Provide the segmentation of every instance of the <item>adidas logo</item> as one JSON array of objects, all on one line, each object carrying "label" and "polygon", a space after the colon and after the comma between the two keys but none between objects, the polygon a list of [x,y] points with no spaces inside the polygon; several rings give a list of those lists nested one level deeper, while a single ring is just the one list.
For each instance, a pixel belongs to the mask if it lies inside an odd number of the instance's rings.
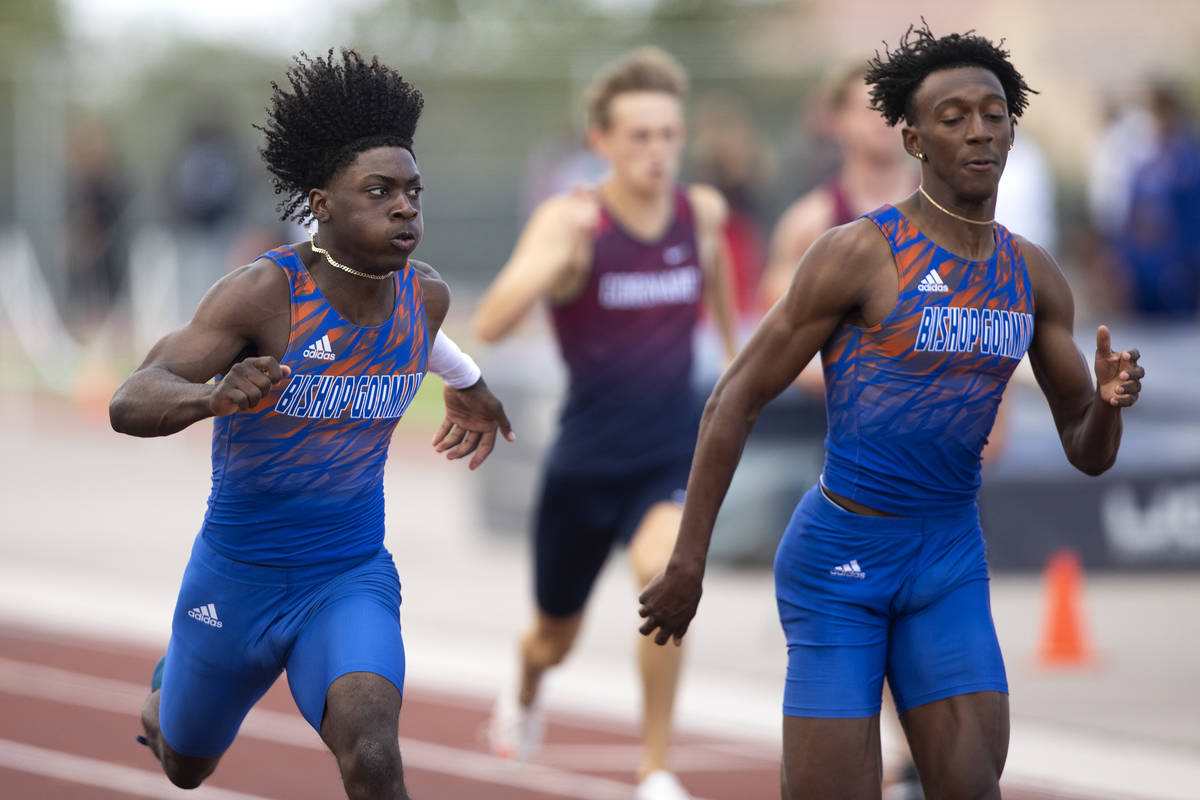
[{"label": "adidas logo", "polygon": [[328,336],[324,335],[303,351],[303,357],[327,361],[332,361],[336,359],[336,355],[333,351]]},{"label": "adidas logo", "polygon": [[216,628],[223,628],[223,622],[219,619],[214,605],[210,603],[204,606],[194,608],[186,613],[191,618]]},{"label": "adidas logo", "polygon": [[925,276],[919,284],[917,290],[923,292],[929,292],[942,293],[949,292],[950,288],[945,284],[936,269],[931,269]]},{"label": "adidas logo", "polygon": [[858,579],[864,579],[866,574],[860,567],[856,560],[851,560],[850,562],[833,568],[830,572],[830,574],[841,577],[846,577]]}]

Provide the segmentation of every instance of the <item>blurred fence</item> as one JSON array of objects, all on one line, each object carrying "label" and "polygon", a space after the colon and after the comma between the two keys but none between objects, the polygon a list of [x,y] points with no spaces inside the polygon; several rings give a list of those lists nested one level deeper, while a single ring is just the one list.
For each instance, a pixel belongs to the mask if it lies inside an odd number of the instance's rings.
[{"label": "blurred fence", "polygon": [[[1102,90],[1127,89],[1150,73],[1174,74],[1194,84],[1200,16],[1179,0],[1146,0],[1131,37],[1126,11],[1081,0],[893,3],[853,0],[603,3],[520,0],[502,13],[486,4],[391,1],[353,4],[332,30],[309,42],[289,36],[287,25],[200,40],[183,30],[122,29],[101,40],[76,37],[65,23],[30,32],[0,10],[0,310],[0,327],[12,337],[0,354],[0,386],[70,393],[96,360],[121,373],[161,334],[185,320],[207,286],[224,271],[303,232],[274,218],[274,196],[255,152],[271,79],[281,80],[289,53],[348,44],[379,55],[420,86],[428,101],[415,146],[427,185],[426,236],[420,251],[456,288],[451,327],[470,313],[471,295],[504,263],[531,200],[529,185],[538,157],[579,150],[582,90],[596,68],[629,47],[653,41],[675,52],[693,74],[693,97],[726,90],[741,101],[780,165],[760,204],[761,222],[769,228],[781,207],[821,177],[803,105],[817,82],[836,64],[863,58],[924,14],[937,33],[976,27],[987,36],[1005,37],[1024,73],[1039,90],[1021,127],[1042,140],[1059,183],[1062,221],[1084,219],[1082,175],[1102,119]],[[1114,337],[1142,348],[1150,375],[1142,402],[1129,414],[1118,467],[1099,480],[1083,479],[1066,466],[1044,402],[1035,388],[1013,387],[1007,453],[985,476],[981,507],[995,567],[1036,568],[1053,547],[1071,543],[1092,564],[1120,569],[1200,564],[1200,402],[1200,334],[1194,322],[1170,326],[1114,325]],[[770,406],[756,428],[719,522],[714,555],[730,562],[767,564],[794,502],[820,471],[823,410],[789,393]],[[526,337],[480,356],[514,416],[521,442],[498,451],[481,490],[492,530],[526,531],[540,458],[552,431],[562,379],[548,338]],[[178,201],[206,187],[171,180],[189,136],[197,124],[222,126],[232,142],[227,166],[237,177],[226,220],[207,227],[181,221]],[[73,251],[109,259],[112,285],[101,302],[76,302]],[[108,213],[102,234],[88,237],[77,206],[85,194],[79,170],[98,166],[111,171],[112,191],[92,201]],[[1074,281],[1079,265],[1065,264]]]}]

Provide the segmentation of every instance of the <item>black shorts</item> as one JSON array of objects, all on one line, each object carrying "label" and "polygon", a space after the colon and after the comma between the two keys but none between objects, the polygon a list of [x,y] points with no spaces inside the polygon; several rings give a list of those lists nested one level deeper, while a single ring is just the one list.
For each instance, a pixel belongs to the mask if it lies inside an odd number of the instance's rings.
[{"label": "black shorts", "polygon": [[544,476],[537,514],[534,541],[536,599],[540,610],[557,618],[571,616],[583,609],[596,578],[615,542],[627,546],[645,514],[653,505],[664,501],[682,504],[691,460],[682,460],[666,465],[613,476],[579,476],[548,473]]}]

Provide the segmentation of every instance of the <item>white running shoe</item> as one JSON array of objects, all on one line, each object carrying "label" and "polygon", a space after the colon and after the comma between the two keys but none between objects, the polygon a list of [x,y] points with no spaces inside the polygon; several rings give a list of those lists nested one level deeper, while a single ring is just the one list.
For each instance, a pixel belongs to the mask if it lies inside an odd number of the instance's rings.
[{"label": "white running shoe", "polygon": [[493,753],[502,758],[524,762],[532,759],[540,749],[544,737],[545,721],[543,712],[536,703],[529,707],[521,706],[513,692],[505,691],[497,699],[488,728],[489,745]]},{"label": "white running shoe", "polygon": [[895,782],[885,789],[882,793],[881,800],[924,800],[924,794],[916,768],[911,760],[905,764]]},{"label": "white running shoe", "polygon": [[648,775],[637,787],[636,800],[694,800],[673,774],[664,770],[657,770]]}]

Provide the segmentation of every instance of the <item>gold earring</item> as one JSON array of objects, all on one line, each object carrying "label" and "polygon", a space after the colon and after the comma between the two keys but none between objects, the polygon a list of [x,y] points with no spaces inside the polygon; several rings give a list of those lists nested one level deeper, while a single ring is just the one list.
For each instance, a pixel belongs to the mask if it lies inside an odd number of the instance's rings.
[{"label": "gold earring", "polygon": [[919,152],[915,154],[918,159],[922,161],[926,161],[928,160],[926,155],[922,152]]}]

